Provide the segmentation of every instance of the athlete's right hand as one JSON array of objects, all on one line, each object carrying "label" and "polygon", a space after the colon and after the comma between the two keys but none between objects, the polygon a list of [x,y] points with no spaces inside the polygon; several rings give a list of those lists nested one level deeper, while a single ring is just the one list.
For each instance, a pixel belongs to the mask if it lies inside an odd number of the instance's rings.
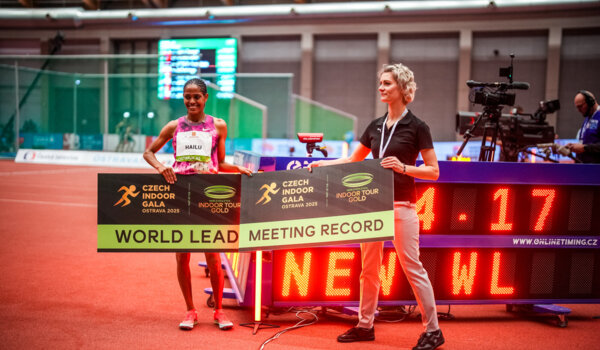
[{"label": "athlete's right hand", "polygon": [[172,167],[161,167],[158,171],[165,179],[169,184],[174,184],[177,179],[176,178],[175,172],[174,172]]}]

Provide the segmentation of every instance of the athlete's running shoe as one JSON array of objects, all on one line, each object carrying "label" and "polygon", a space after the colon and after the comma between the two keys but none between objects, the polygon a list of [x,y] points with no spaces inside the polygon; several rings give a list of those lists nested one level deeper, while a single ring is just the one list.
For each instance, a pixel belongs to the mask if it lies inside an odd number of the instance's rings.
[{"label": "athlete's running shoe", "polygon": [[228,330],[233,328],[233,323],[227,318],[222,309],[220,309],[214,311],[214,316],[213,314],[215,324],[218,325],[219,329],[224,330]]},{"label": "athlete's running shoe", "polygon": [[198,316],[196,310],[191,310],[187,312],[185,317],[183,321],[179,324],[179,328],[183,330],[191,330],[197,323],[198,325]]}]

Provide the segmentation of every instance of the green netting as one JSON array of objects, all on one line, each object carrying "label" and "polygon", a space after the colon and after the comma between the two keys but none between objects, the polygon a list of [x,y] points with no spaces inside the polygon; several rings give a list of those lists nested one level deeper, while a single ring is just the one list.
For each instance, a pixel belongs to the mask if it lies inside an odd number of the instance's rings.
[{"label": "green netting", "polygon": [[356,123],[356,119],[353,117],[328,107],[317,104],[311,101],[295,97],[295,127],[297,132],[315,132],[324,134],[324,139],[331,140],[345,140],[348,132],[355,132]]},{"label": "green netting", "polygon": [[246,76],[242,76],[237,79],[236,90],[239,94],[261,103],[268,107],[269,117],[267,128],[268,137],[273,138],[295,138],[294,130],[290,124],[292,115],[291,100],[292,92],[291,75],[275,74],[276,75],[261,76],[260,79],[252,75]]},{"label": "green netting", "polygon": [[[243,102],[237,99],[232,99],[232,112],[228,115],[234,118],[229,120],[230,127],[229,134],[233,138],[262,138],[263,130],[262,128],[264,124],[262,121],[263,115],[263,111],[257,107]],[[257,123],[257,120],[262,122]]]},{"label": "green netting", "polygon": [[89,57],[78,55],[57,55],[55,56],[0,56],[0,64],[28,68],[57,72],[77,74],[104,74],[105,72],[109,74],[157,74],[158,70],[158,55],[122,55],[122,57],[113,55],[104,55],[104,57]]},{"label": "green netting", "polygon": [[[158,135],[162,127],[169,121],[185,114],[185,108],[181,100],[159,100],[156,94],[157,84],[157,80],[153,75],[135,74],[113,74],[108,77],[108,89],[109,93],[108,102],[108,116],[109,124],[107,133],[116,133],[116,126],[125,119],[128,119],[127,123],[132,129],[135,134],[150,135]],[[104,76],[98,76],[94,79],[104,79]],[[129,118],[125,118],[128,114]]]},{"label": "green netting", "polygon": [[[59,138],[64,134],[94,135],[101,145],[103,136],[120,134],[127,127],[133,135],[156,136],[167,122],[186,114],[186,110],[182,100],[163,100],[158,98],[158,60],[156,55],[131,55],[126,57],[116,56],[84,58],[75,56],[9,57],[0,57],[0,151],[16,151],[25,134]],[[228,122],[228,137],[230,141],[265,137],[276,138],[295,137],[296,132],[323,132],[326,140],[344,140],[347,132],[355,129],[355,118],[309,100],[295,98],[295,107],[291,107],[292,74],[237,74],[235,89],[238,95],[232,98],[217,98],[218,91],[209,83],[209,97],[205,112]],[[206,74],[201,77],[209,81],[214,81],[214,75]],[[263,115],[268,109],[268,119],[265,124]],[[16,141],[17,127],[21,138]],[[52,147],[61,147],[59,141]],[[228,153],[236,150],[228,147]]]},{"label": "green netting", "polygon": [[[19,133],[42,134],[59,134],[72,133],[80,135],[117,134],[124,127],[129,127],[133,134],[153,136],[158,135],[162,127],[169,121],[186,114],[186,110],[182,100],[162,100],[158,98],[158,78],[156,73],[139,73],[140,69],[135,73],[116,73],[110,74],[57,72],[30,67],[0,64],[0,151],[15,151],[17,147],[15,141],[16,131],[15,122],[18,122]],[[228,138],[263,138],[263,110],[258,103],[235,97],[231,98],[218,98],[214,85],[209,84],[209,98],[205,109],[206,113],[228,121]],[[125,71],[125,65],[119,60],[110,60],[111,70]],[[67,70],[66,62],[61,62],[60,67]],[[56,62],[45,67],[60,65]],[[89,66],[101,66],[101,64],[92,64]],[[36,66],[30,62],[29,66]]]},{"label": "green netting", "polygon": [[0,152],[12,150],[14,148],[15,140],[15,125],[14,125],[17,100],[16,96],[21,91],[17,91],[14,78],[15,68],[0,66],[0,76],[5,77],[13,77],[12,81],[6,78],[0,79]]}]

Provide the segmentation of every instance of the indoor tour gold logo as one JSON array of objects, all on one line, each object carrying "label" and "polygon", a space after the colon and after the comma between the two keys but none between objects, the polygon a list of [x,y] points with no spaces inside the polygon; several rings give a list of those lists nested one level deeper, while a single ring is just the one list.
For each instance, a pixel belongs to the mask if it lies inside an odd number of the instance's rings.
[{"label": "indoor tour gold logo", "polygon": [[365,187],[373,182],[373,175],[369,173],[354,173],[343,177],[341,181],[342,185],[346,187],[346,191],[342,192],[336,193],[335,198],[346,200],[350,203],[366,201],[367,196],[379,194],[379,188],[370,188]]},{"label": "indoor tour gold logo", "polygon": [[129,196],[133,197],[137,197],[138,196],[140,192],[134,192],[136,191],[136,187],[135,185],[134,185],[127,186],[123,186],[116,192],[120,192],[124,191],[122,197],[112,206],[116,206],[122,203],[121,207],[124,207],[130,204],[131,204],[131,199],[130,201]]},{"label": "indoor tour gold logo", "polygon": [[204,189],[204,193],[208,198],[215,199],[227,199],[231,198],[235,196],[236,192],[235,188],[229,186],[221,185],[215,185],[213,186],[209,186]]},{"label": "indoor tour gold logo", "polygon": [[346,176],[342,178],[342,183],[345,187],[350,188],[355,188],[367,186],[369,184],[373,181],[373,175],[369,173],[355,173]]},{"label": "indoor tour gold logo", "polygon": [[236,189],[233,187],[222,185],[214,185],[205,188],[204,191],[205,196],[210,200],[198,202],[198,207],[207,210],[214,214],[228,214],[231,210],[240,209],[240,202],[231,200],[236,194]]},{"label": "indoor tour gold logo", "polygon": [[277,188],[277,184],[273,181],[272,183],[268,185],[266,184],[262,185],[260,189],[260,190],[264,190],[264,191],[261,197],[255,204],[257,204],[261,203],[264,205],[271,201],[271,199],[270,195],[273,194],[277,194],[281,188]]}]

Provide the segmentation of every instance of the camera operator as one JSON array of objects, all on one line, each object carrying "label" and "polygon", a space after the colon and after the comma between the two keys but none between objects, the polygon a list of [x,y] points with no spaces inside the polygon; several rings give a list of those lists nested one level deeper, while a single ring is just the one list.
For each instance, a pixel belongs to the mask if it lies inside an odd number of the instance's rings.
[{"label": "camera operator", "polygon": [[576,154],[577,159],[584,163],[600,163],[600,108],[594,96],[589,91],[581,90],[575,96],[574,101],[574,105],[584,118],[582,126],[578,133],[579,143],[570,143],[565,146]]}]

